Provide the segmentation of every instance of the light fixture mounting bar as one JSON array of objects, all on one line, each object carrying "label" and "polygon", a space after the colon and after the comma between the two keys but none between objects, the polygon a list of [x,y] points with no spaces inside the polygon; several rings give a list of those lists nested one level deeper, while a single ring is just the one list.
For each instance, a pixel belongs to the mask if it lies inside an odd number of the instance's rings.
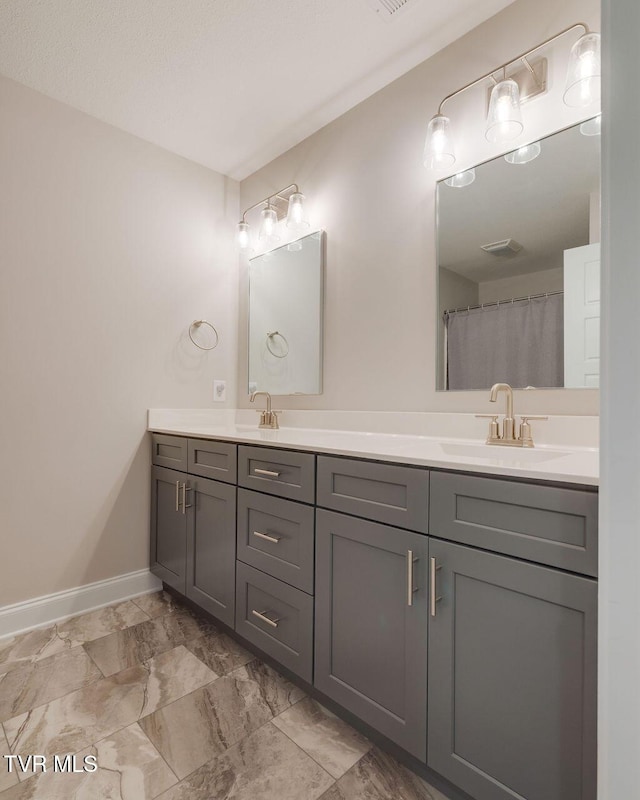
[{"label": "light fixture mounting bar", "polygon": [[266,197],[247,208],[243,211],[241,222],[246,222],[246,214],[262,205],[266,203],[271,204],[271,201],[277,199],[283,202],[288,202],[289,198],[282,196],[288,193],[298,193],[299,189],[297,183],[293,183]]},{"label": "light fixture mounting bar", "polygon": [[530,66],[526,60],[529,56],[568,33],[576,29],[581,28],[586,35],[590,32],[589,27],[584,23],[575,23],[527,51],[504,63],[477,79],[446,96],[441,102],[438,109],[438,115],[441,115],[445,104],[453,98],[488,79],[495,81],[494,74],[502,70],[506,75],[506,68],[521,60],[530,70]]}]

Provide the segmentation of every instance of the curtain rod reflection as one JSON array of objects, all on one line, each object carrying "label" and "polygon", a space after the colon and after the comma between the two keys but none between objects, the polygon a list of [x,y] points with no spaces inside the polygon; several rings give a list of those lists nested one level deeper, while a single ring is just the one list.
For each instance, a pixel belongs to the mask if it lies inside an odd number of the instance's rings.
[{"label": "curtain rod reflection", "polygon": [[557,295],[564,294],[563,290],[555,291],[502,300],[488,302],[476,305],[447,310],[443,311],[443,315],[450,315],[456,313],[473,310],[482,309],[492,306],[499,306],[502,304],[512,304],[515,302],[525,301]]}]

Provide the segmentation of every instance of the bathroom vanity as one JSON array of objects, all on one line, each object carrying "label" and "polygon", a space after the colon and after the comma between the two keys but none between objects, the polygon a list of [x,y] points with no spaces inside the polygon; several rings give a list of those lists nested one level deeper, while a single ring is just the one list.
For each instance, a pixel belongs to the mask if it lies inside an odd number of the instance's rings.
[{"label": "bathroom vanity", "polygon": [[153,432],[151,569],[162,581],[203,608],[287,670],[476,800],[594,800],[596,792],[597,487],[573,473],[564,479],[532,479],[530,470],[495,466],[491,475],[462,460],[448,468],[416,456],[360,457],[323,450],[318,437],[296,447],[268,440],[255,444],[255,434],[181,435]]}]

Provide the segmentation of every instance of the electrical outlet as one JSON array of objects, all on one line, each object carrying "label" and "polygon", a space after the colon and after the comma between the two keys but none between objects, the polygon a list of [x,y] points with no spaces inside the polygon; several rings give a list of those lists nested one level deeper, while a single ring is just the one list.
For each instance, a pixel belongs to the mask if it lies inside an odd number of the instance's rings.
[{"label": "electrical outlet", "polygon": [[226,401],[226,381],[222,380],[214,380],[214,387],[213,398],[214,402],[222,402]]}]

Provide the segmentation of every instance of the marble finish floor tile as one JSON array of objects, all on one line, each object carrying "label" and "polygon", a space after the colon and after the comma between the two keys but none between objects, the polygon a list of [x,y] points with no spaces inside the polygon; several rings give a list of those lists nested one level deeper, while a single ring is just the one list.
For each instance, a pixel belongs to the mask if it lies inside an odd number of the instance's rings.
[{"label": "marble finish floor tile", "polygon": [[55,625],[46,628],[31,631],[11,637],[5,638],[0,641],[0,675],[16,668],[47,657],[63,650],[64,646],[57,636]]},{"label": "marble finish floor tile", "polygon": [[303,697],[304,693],[262,662],[255,660],[200,690],[196,691],[144,718],[139,722],[142,728],[179,778],[184,777],[208,761],[214,755],[220,753],[241,740]]},{"label": "marble finish floor tile", "polygon": [[167,613],[171,613],[176,610],[181,610],[185,609],[185,605],[177,598],[163,590],[161,591],[152,593],[133,598],[133,602],[144,612],[150,617],[154,617],[161,616]]},{"label": "marble finish floor tile", "polygon": [[273,720],[273,724],[290,738],[336,779],[342,777],[372,746],[370,742],[349,725],[311,698],[307,697],[289,708]]},{"label": "marble finish floor tile", "polygon": [[93,684],[5,722],[4,726],[11,752],[24,755],[31,754],[47,755],[75,753],[131,724],[137,720],[145,702],[145,693],[149,672],[144,666],[139,665]]},{"label": "marble finish floor tile", "polygon": [[163,705],[172,703],[184,695],[216,680],[216,675],[182,645],[149,661],[100,680],[93,684],[5,722],[5,729],[11,753],[29,754],[33,753],[49,755],[65,753],[74,753],[91,744],[138,720],[142,715],[154,712]]},{"label": "marble finish floor tile", "polygon": [[9,746],[1,725],[0,726],[0,793],[18,783],[18,775],[14,772],[9,772],[9,764],[2,756],[10,754]]},{"label": "marble finish floor tile", "polygon": [[5,674],[0,680],[0,722],[16,716],[90,684],[103,677],[100,672],[81,646],[49,657],[40,661],[28,663]]},{"label": "marble finish floor tile", "polygon": [[132,601],[127,601],[71,618],[44,629],[27,632],[0,642],[0,675],[25,664],[39,661],[52,655],[69,650],[79,645],[105,636],[116,631],[121,630],[149,619],[148,615]]},{"label": "marble finish floor tile", "polygon": [[204,765],[184,780],[160,796],[159,800],[315,800],[333,783],[333,778],[270,723]]},{"label": "marble finish floor tile", "polygon": [[86,651],[106,677],[122,670],[143,662],[187,641],[215,631],[215,627],[212,623],[185,610],[176,610],[172,613],[154,618],[88,643],[84,645]]},{"label": "marble finish floor tile", "polygon": [[322,796],[321,800],[391,800],[449,800],[445,796],[398,762],[394,758],[373,746],[368,753],[344,775]]},{"label": "marble finish floor tile", "polygon": [[224,633],[214,633],[186,642],[186,647],[210,668],[219,675],[225,675],[255,659],[256,657]]},{"label": "marble finish floor tile", "polygon": [[178,780],[138,726],[134,724],[120,731],[77,754],[76,761],[79,769],[85,756],[92,755],[97,759],[98,770],[91,773],[56,773],[48,772],[29,779],[2,795],[3,800],[151,800],[175,784]]},{"label": "marble finish floor tile", "polygon": [[140,713],[141,717],[148,715],[192,692],[211,683],[217,679],[218,675],[210,669],[181,644],[176,648],[161,654],[145,663],[149,673],[146,687],[144,704]]}]

